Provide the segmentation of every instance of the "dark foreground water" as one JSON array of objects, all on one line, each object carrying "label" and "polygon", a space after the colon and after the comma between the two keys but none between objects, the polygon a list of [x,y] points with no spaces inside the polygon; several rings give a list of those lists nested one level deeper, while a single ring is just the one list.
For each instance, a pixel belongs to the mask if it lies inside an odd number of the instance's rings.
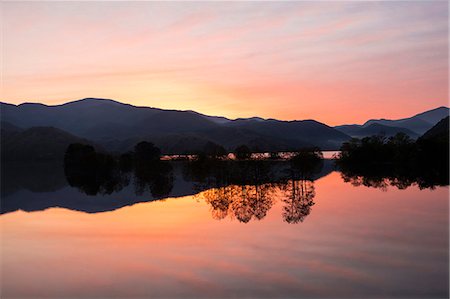
[{"label": "dark foreground water", "polygon": [[383,183],[376,188],[344,182],[340,173],[327,164],[313,180],[288,180],[283,183],[263,183],[256,185],[225,185],[210,189],[186,178],[180,165],[175,165],[169,181],[159,181],[165,188],[159,188],[158,182],[136,193],[141,186],[131,183],[108,194],[86,195],[86,189],[68,186],[61,169],[33,172],[33,168],[21,169],[16,166],[2,185],[1,246],[1,298],[350,298],[448,298],[449,276],[449,210],[448,187],[421,190],[414,184],[403,190]]}]

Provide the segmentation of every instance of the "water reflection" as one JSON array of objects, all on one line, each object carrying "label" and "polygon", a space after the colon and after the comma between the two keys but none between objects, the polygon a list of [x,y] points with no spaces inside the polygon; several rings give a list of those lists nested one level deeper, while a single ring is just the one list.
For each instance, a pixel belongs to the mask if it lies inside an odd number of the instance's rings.
[{"label": "water reflection", "polygon": [[284,221],[288,223],[296,223],[303,222],[306,217],[310,214],[311,208],[314,204],[315,190],[313,181],[307,180],[288,180],[275,183],[268,183],[260,185],[230,185],[222,187],[209,189],[198,194],[194,197],[203,199],[210,207],[213,219],[220,220],[228,216],[232,219],[236,219],[241,222],[246,223],[252,220],[262,220],[275,203],[279,200],[284,204],[282,215]]},{"label": "water reflection", "polygon": [[64,166],[64,171],[67,182],[70,186],[76,188],[85,194],[94,196],[97,195],[105,195],[120,191],[130,183],[130,179],[128,175],[122,172],[115,166],[113,160],[102,165],[101,162],[84,165],[84,163],[77,163],[71,164],[67,162]]},{"label": "water reflection", "polygon": [[289,162],[259,161],[218,161],[200,160],[185,164],[184,174],[187,179],[194,180],[198,190],[208,189],[196,195],[197,198],[202,198],[210,207],[213,218],[219,220],[229,217],[244,223],[254,220],[262,220],[278,199],[284,203],[282,215],[284,221],[288,223],[296,223],[303,222],[305,217],[309,215],[314,204],[315,191],[314,186],[314,180],[321,172],[323,168],[323,160],[306,156],[300,157]]},{"label": "water reflection", "polygon": [[231,185],[223,187],[210,189],[196,195],[197,198],[203,198],[207,204],[211,206],[212,217],[217,220],[221,220],[229,216],[236,219],[241,222],[246,223],[253,219],[254,220],[260,220],[264,218],[273,205],[275,201],[274,197],[270,195],[275,191],[271,184],[264,184],[262,185]]},{"label": "water reflection", "polygon": [[134,174],[134,178],[135,191],[136,195],[143,195],[146,190],[150,191],[153,197],[160,198],[167,197],[170,193],[173,187],[173,178],[172,167],[169,163],[163,162],[159,162],[146,165],[145,163],[139,164],[136,168]]},{"label": "water reflection", "polygon": [[[214,219],[230,218],[243,223],[265,219],[269,212],[278,201],[283,206],[280,215],[286,223],[302,223],[312,211],[316,194],[315,181],[335,170],[334,161],[318,159],[310,156],[300,156],[290,161],[225,161],[206,159],[200,159],[190,162],[174,162],[154,160],[136,160],[131,156],[124,155],[118,159],[111,159],[99,153],[92,155],[91,149],[83,149],[85,158],[68,157],[64,164],[52,163],[2,163],[1,214],[19,210],[30,211],[38,211],[53,207],[60,207],[90,213],[110,211],[138,203],[164,199],[170,197],[180,197],[191,195],[204,199],[209,206]],[[391,185],[401,190],[416,184],[420,189],[449,185],[446,177],[431,170],[437,168],[431,165],[420,172],[396,168],[365,168],[358,165],[341,165],[339,169],[344,181],[355,186],[366,186],[387,190]]]},{"label": "water reflection", "polygon": [[[413,298],[448,298],[448,187],[422,191],[415,187],[404,190],[390,189],[386,192],[364,187],[355,188],[343,182],[339,173],[335,172],[314,182],[317,203],[301,225],[288,225],[280,219],[285,203],[280,196],[262,221],[250,220],[246,225],[237,221],[216,221],[211,218],[210,207],[203,202],[196,203],[191,196],[156,202],[138,204],[111,212],[92,215],[61,209],[53,209],[32,213],[18,212],[0,216],[2,223],[2,249],[3,263],[2,298],[243,298],[251,296],[257,298]],[[125,188],[117,195],[89,196],[68,186],[56,197],[65,202],[70,190],[77,195],[79,202],[87,201],[92,206],[106,198],[110,204],[131,196],[134,185],[129,184],[130,193],[124,194]],[[183,164],[173,164],[174,182],[173,195],[188,183],[182,179]],[[322,175],[329,171],[325,162]],[[238,188],[234,187],[223,191],[230,192]],[[305,179],[306,187],[311,184]]]},{"label": "water reflection", "polygon": [[47,192],[51,192],[58,191],[68,184],[64,175],[63,163],[51,161],[52,162],[28,162],[24,163],[16,162],[3,162],[1,164],[1,194],[0,192],[2,200],[22,190],[28,190],[34,193]]},{"label": "water reflection", "polygon": [[[141,196],[147,191],[150,191],[151,195],[156,198],[160,198],[168,196],[173,187],[173,183],[172,166],[167,162],[161,161],[158,159],[148,159],[140,155],[138,151],[133,157],[126,155],[122,156],[118,161],[111,156],[96,152],[92,146],[77,144],[71,144],[68,148],[64,160],[64,170],[67,181],[69,185],[78,189],[88,195],[105,195],[120,191],[129,185],[133,174],[133,179],[135,194]],[[147,146],[146,142],[137,145],[137,150],[139,150],[139,145]],[[152,149],[142,149],[145,150],[154,150]]]},{"label": "water reflection", "polygon": [[360,164],[340,163],[339,168],[343,181],[351,184],[356,187],[363,186],[386,190],[390,186],[395,187],[402,190],[414,185],[417,185],[421,189],[433,189],[439,186],[449,186],[448,168],[441,164],[437,165],[433,164],[423,165],[414,165],[414,168],[410,165],[384,165],[381,167],[366,167]]},{"label": "water reflection", "polygon": [[288,223],[294,223],[303,222],[306,216],[308,216],[311,212],[311,208],[314,204],[315,190],[313,181],[303,180],[292,180],[287,184],[283,185],[284,191],[284,195],[282,201],[284,202],[283,211],[283,219]]},{"label": "water reflection", "polygon": [[[3,297],[102,298],[118,297],[123,298],[208,298],[247,297],[268,298],[431,297],[448,298],[448,188],[438,188],[432,191],[414,187],[401,190],[390,188],[388,193],[364,187],[355,188],[341,180],[331,161],[324,161],[305,168],[304,163],[273,161],[241,161],[234,163],[226,161],[201,160],[190,163],[179,162],[130,164],[126,156],[112,164],[100,156],[90,170],[92,175],[83,174],[82,164],[55,165],[54,169],[46,165],[2,165],[2,214],[18,210],[37,211],[53,207],[64,207],[33,213],[11,213],[2,216]],[[392,183],[369,176],[343,169],[342,176],[355,184],[387,189]],[[390,177],[399,186],[408,186],[410,177]],[[136,204],[170,197],[175,199],[144,204]],[[193,194],[205,200],[198,204],[193,201]],[[106,211],[113,212],[88,215]]]}]

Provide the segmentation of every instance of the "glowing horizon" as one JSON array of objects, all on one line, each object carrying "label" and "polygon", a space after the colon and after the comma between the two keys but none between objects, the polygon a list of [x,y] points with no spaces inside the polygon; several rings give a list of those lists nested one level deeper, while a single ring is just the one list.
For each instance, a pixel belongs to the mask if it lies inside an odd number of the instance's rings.
[{"label": "glowing horizon", "polygon": [[399,119],[441,106],[448,106],[448,2],[405,2],[396,2],[192,2],[186,3],[162,2],[2,2],[2,101],[10,103],[36,102],[53,105],[89,97],[111,99],[128,104],[178,110],[191,110],[210,115],[234,118],[255,116],[285,120],[313,119],[331,125],[362,123],[371,118]]},{"label": "glowing horizon", "polygon": [[[76,99],[69,101],[65,102],[48,104],[44,103],[38,102],[25,101],[20,103],[13,103],[0,101],[4,103],[16,105],[27,104],[43,104],[49,106],[58,106],[75,102],[87,99],[102,100],[110,101],[111,100],[118,103],[126,105],[129,104],[135,107],[142,107],[146,108],[167,110],[188,111],[193,111],[202,114],[206,116],[219,117],[224,117],[231,120],[235,120],[241,118],[250,118],[257,117],[265,119],[275,119],[283,121],[294,121],[313,120],[318,121],[318,119],[311,118],[299,119],[279,119],[271,117],[263,117],[256,115],[245,117],[238,116],[236,117],[228,117],[223,115],[219,115],[202,113],[201,111],[197,111],[192,109],[176,109],[164,108],[149,106],[136,105],[124,102],[119,100],[102,98],[85,98],[81,99]],[[450,108],[446,105],[437,107],[430,107],[422,111],[417,111],[410,115],[404,115],[397,118],[390,118],[382,117],[379,119],[388,119],[395,120],[399,119],[408,118],[420,113],[442,107]],[[341,123],[335,125],[346,125],[355,124],[357,123]],[[367,119],[361,123],[362,125],[366,121],[371,120]],[[323,124],[330,125],[325,123]],[[372,119],[376,118],[371,118]]]}]

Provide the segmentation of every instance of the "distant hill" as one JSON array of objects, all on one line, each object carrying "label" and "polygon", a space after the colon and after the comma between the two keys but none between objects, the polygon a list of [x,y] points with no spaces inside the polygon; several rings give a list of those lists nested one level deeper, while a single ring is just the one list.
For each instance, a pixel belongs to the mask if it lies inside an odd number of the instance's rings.
[{"label": "distant hill", "polygon": [[324,148],[339,148],[342,143],[350,138],[348,135],[317,121],[312,120],[294,121],[281,121],[273,119],[264,120],[257,118],[253,118],[251,119],[238,119],[225,125],[229,127],[243,129],[257,133],[268,138],[283,138],[287,144],[291,144],[295,147],[314,146],[318,146]]},{"label": "distant hill", "polygon": [[373,123],[367,126],[351,125],[336,126],[336,129],[346,134],[356,138],[362,138],[367,136],[378,135],[383,135],[389,137],[396,135],[398,133],[404,133],[415,139],[420,135],[408,129],[399,127],[393,127],[384,125],[377,123]]},{"label": "distant hill", "polygon": [[443,106],[438,108],[434,109],[421,113],[418,114],[413,117],[414,118],[420,119],[430,123],[434,123],[435,124],[444,118],[449,115],[449,108]]},{"label": "distant hill", "polygon": [[144,140],[149,140],[161,147],[164,153],[181,153],[198,150],[209,141],[222,145],[230,151],[242,143],[261,150],[290,150],[306,146],[317,146],[323,149],[337,149],[349,136],[321,123],[311,120],[290,122],[255,118],[232,120],[222,117],[205,115],[191,111],[166,110],[147,107],[138,107],[110,100],[89,98],[60,105],[50,106],[39,104],[27,103],[19,105],[1,103],[1,116],[2,120],[21,128],[25,129],[38,126],[53,127],[63,130],[73,135],[85,138],[103,146],[106,150],[120,151],[130,148],[137,142]]},{"label": "distant hill", "polygon": [[429,130],[422,136],[420,138],[424,140],[429,140],[431,139],[443,141],[447,143],[448,143],[449,137],[449,116],[447,116],[447,117],[438,122],[438,123]]},{"label": "distant hill", "polygon": [[415,115],[411,117],[397,120],[375,119],[367,121],[363,126],[366,127],[374,123],[382,124],[386,126],[399,127],[408,129],[420,135],[424,133],[432,127],[439,121],[449,115],[449,108],[445,107],[440,107],[435,109],[434,109]]},{"label": "distant hill", "polygon": [[16,127],[5,122],[2,122],[1,135],[1,156],[2,160],[62,160],[65,152],[69,144],[74,143],[78,143],[91,144],[88,140],[80,138],[56,128],[50,127],[35,127],[28,129],[20,130]]},{"label": "distant hill", "polygon": [[345,125],[337,126],[334,128],[353,137],[361,138],[362,137],[378,134],[381,132],[388,136],[392,136],[399,132],[402,132],[408,135],[412,138],[416,139],[434,126],[439,121],[449,115],[449,108],[445,107],[441,107],[434,109],[417,114],[411,117],[396,120],[380,119],[373,119],[369,120],[362,125]]}]

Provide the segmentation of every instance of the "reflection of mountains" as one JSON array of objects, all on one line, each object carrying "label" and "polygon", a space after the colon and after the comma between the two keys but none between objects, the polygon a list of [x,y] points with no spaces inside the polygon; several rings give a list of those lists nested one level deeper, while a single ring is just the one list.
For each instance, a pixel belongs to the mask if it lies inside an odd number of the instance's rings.
[{"label": "reflection of mountains", "polygon": [[[84,181],[73,181],[65,177],[63,165],[36,164],[2,163],[1,208],[1,214],[19,210],[30,211],[38,211],[53,207],[58,207],[90,213],[110,211],[137,203],[164,199],[170,197],[180,197],[197,194],[203,191],[216,187],[236,184],[241,182],[232,181],[228,184],[224,181],[207,183],[190,174],[187,162],[170,162],[170,170],[161,176],[151,172],[138,178],[132,173],[120,172],[109,178],[91,177]],[[263,177],[252,177],[260,184],[269,184],[273,186],[286,176],[286,171],[289,167],[288,162],[268,162],[270,172]],[[313,175],[310,179],[314,180],[329,174],[334,168],[332,161],[325,160],[320,172]],[[246,179],[243,183],[247,184],[252,182]],[[246,188],[255,188],[250,183]],[[70,180],[72,186],[66,181]]]}]

